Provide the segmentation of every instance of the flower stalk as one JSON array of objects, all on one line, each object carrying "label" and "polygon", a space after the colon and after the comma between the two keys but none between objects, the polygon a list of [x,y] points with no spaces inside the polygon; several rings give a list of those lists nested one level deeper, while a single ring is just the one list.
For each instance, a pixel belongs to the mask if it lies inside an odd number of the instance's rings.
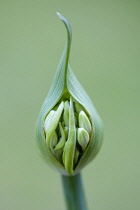
[{"label": "flower stalk", "polygon": [[68,210],[88,210],[85,198],[84,190],[83,188],[81,174],[79,173],[74,176],[62,176],[62,181],[64,193],[67,209]]}]

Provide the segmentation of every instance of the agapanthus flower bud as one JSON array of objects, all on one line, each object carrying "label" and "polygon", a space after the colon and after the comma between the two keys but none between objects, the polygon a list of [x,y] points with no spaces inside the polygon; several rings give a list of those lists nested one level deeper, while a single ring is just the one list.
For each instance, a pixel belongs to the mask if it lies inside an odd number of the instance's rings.
[{"label": "agapanthus flower bud", "polygon": [[89,133],[83,128],[78,128],[78,131],[77,140],[83,151],[85,150],[88,144],[89,140]]},{"label": "agapanthus flower bud", "polygon": [[69,58],[72,35],[71,28],[69,22],[62,15],[58,13],[59,18],[63,21],[66,27],[68,37],[67,44],[65,48],[56,72],[56,74],[52,86],[46,99],[41,109],[37,125],[37,140],[38,144],[43,156],[49,164],[53,167],[58,171],[64,175],[73,175],[77,173],[88,163],[95,157],[99,150],[102,142],[103,132],[103,128],[101,120],[90,99],[76,78],[71,69],[69,63]]}]

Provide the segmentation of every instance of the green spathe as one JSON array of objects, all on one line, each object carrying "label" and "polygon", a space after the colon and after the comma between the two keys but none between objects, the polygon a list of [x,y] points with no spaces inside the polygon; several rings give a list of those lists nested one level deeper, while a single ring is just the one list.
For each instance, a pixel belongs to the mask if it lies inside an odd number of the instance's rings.
[{"label": "green spathe", "polygon": [[[73,175],[77,173],[94,158],[100,149],[103,137],[103,128],[101,120],[90,99],[78,81],[72,71],[69,64],[69,59],[70,49],[72,37],[72,33],[71,28],[69,23],[65,17],[58,13],[59,18],[63,21],[66,27],[68,36],[67,43],[61,58],[50,90],[47,97],[44,102],[41,109],[40,114],[38,119],[36,132],[38,145],[43,156],[48,163],[59,172],[64,175]],[[79,127],[85,130],[79,130],[79,138],[81,142],[81,146],[78,142],[77,137],[77,131]],[[87,140],[86,144],[83,142]]]}]

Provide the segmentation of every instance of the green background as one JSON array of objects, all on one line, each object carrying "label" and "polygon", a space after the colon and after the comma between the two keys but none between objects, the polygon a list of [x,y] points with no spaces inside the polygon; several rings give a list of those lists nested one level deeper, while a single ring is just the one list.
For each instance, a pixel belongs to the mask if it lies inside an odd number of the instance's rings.
[{"label": "green background", "polygon": [[140,88],[140,0],[126,0],[105,1],[96,0],[84,1],[80,0],[74,1],[54,0],[50,1],[46,0],[0,0],[0,210],[46,210],[65,209],[61,183],[60,175],[52,170],[40,157],[35,140],[35,124],[42,104],[46,96],[52,82],[54,74],[66,41],[66,32],[63,25],[56,15],[56,11],[58,11],[68,18],[71,24],[73,32],[73,39],[70,60],[71,66],[77,77],[90,96],[98,111],[104,123],[105,130],[104,141],[100,152],[96,159],[83,170],[83,178],[89,210],[140,210],[140,204]]}]

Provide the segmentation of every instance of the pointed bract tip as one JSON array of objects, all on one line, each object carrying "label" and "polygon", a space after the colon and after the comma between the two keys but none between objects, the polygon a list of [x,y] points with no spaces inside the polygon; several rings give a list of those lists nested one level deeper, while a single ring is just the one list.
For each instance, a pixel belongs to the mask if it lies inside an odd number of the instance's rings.
[{"label": "pointed bract tip", "polygon": [[56,13],[61,20],[63,18],[62,14],[61,14],[58,12],[56,12]]}]

